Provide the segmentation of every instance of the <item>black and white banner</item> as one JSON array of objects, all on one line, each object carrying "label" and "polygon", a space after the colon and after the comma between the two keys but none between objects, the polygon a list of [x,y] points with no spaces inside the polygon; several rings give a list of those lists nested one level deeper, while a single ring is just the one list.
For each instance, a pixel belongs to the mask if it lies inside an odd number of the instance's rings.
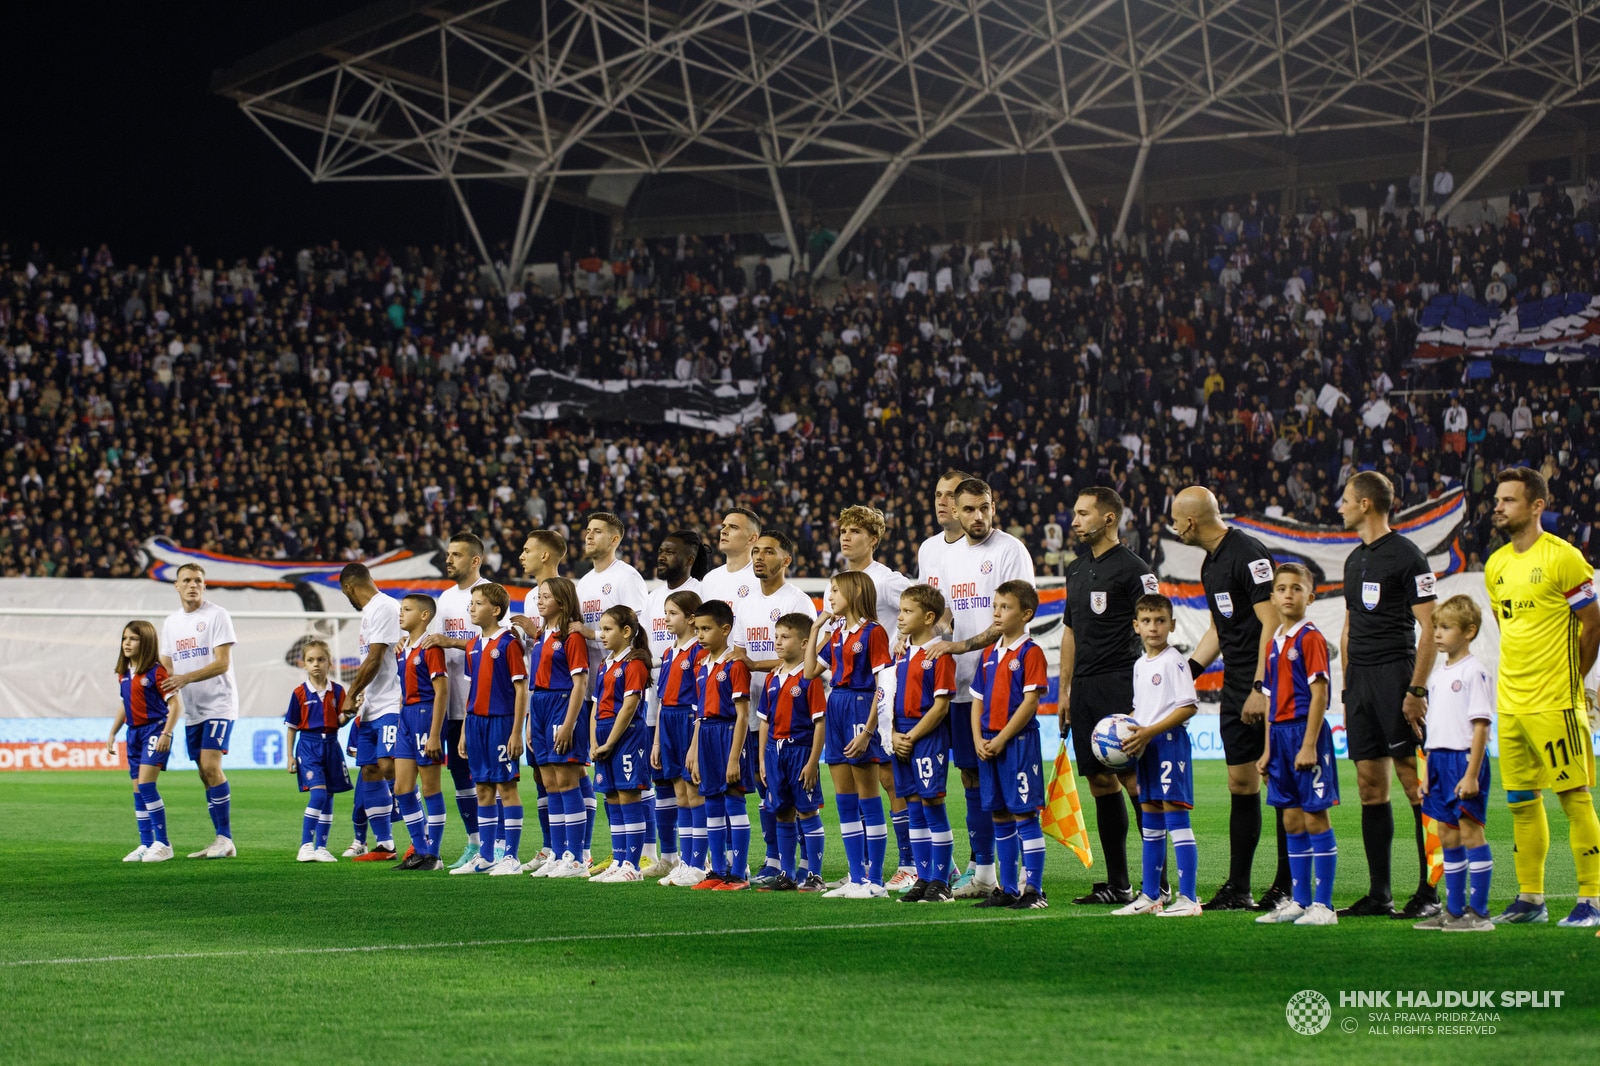
[{"label": "black and white banner", "polygon": [[729,435],[765,416],[765,408],[760,398],[757,381],[739,381],[727,384],[669,380],[597,381],[536,369],[527,378],[536,399],[520,416],[530,420],[580,419],[591,422],[624,422],[669,423]]}]

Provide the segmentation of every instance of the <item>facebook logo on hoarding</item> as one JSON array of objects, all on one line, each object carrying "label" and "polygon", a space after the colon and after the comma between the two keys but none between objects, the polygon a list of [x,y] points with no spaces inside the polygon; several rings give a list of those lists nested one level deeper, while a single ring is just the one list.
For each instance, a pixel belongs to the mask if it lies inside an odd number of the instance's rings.
[{"label": "facebook logo on hoarding", "polygon": [[283,764],[282,735],[274,730],[261,730],[254,733],[253,742],[253,757],[256,765],[275,767]]}]

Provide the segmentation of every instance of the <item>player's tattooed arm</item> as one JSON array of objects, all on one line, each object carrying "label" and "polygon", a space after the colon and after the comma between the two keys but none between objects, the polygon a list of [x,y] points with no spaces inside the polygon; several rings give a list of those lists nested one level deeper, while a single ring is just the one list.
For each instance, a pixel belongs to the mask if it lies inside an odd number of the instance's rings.
[{"label": "player's tattooed arm", "polygon": [[997,626],[992,626],[980,633],[963,641],[938,641],[928,646],[926,653],[929,658],[936,659],[948,654],[961,654],[983,650],[999,639],[1002,630]]}]

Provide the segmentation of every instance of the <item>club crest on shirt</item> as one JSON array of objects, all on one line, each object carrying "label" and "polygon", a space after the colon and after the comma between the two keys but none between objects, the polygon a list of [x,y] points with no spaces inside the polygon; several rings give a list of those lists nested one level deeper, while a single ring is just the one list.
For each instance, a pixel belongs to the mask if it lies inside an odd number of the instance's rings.
[{"label": "club crest on shirt", "polygon": [[1008,668],[1013,672],[1019,671],[1021,667],[1021,659],[1012,659],[1009,664]]},{"label": "club crest on shirt", "polygon": [[925,658],[921,661],[921,668],[924,670],[931,670],[934,666],[934,660]]},{"label": "club crest on shirt", "polygon": [[718,683],[727,679],[727,672],[724,670],[717,670],[715,677]]},{"label": "club crest on shirt", "polygon": [[613,586],[609,583],[602,584],[602,594],[609,595],[612,591]]},{"label": "club crest on shirt", "polygon": [[851,648],[852,653],[860,653],[863,649],[863,644],[859,641],[852,643]]},{"label": "club crest on shirt", "polygon": [[1094,614],[1103,614],[1107,607],[1108,601],[1108,596],[1106,592],[1102,591],[1092,591],[1090,597],[1090,607]]},{"label": "club crest on shirt", "polygon": [[800,688],[797,684],[790,687],[788,694],[791,698],[798,698],[800,694]]},{"label": "club crest on shirt", "polygon": [[781,611],[775,607],[770,614],[770,618],[772,622],[776,623],[781,616]]},{"label": "club crest on shirt", "polygon": [[1460,693],[1463,687],[1461,680],[1457,679],[1452,682],[1451,687],[1452,692]]},{"label": "club crest on shirt", "polygon": [[1377,582],[1362,582],[1361,601],[1365,609],[1372,611],[1379,605],[1381,594],[1381,585]]},{"label": "club crest on shirt", "polygon": [[740,598],[744,598],[748,596],[750,589],[748,585],[740,585],[736,591],[736,596]]},{"label": "club crest on shirt", "polygon": [[1160,673],[1152,675],[1152,684],[1156,686],[1162,685],[1163,677]]},{"label": "club crest on shirt", "polygon": [[204,632],[206,627],[204,621],[197,621],[195,624],[195,631],[198,633]]},{"label": "club crest on shirt", "polygon": [[1226,592],[1219,592],[1215,594],[1214,598],[1217,609],[1224,619],[1233,617],[1234,609],[1231,594]]},{"label": "club crest on shirt", "polygon": [[498,659],[500,656],[500,649],[497,647],[491,647],[489,651],[491,659]]},{"label": "club crest on shirt", "polygon": [[1298,648],[1290,647],[1286,654],[1286,658],[1291,662],[1299,661],[1300,655]]},{"label": "club crest on shirt", "polygon": [[993,562],[990,560],[985,560],[980,566],[980,572],[987,575],[993,571]]}]

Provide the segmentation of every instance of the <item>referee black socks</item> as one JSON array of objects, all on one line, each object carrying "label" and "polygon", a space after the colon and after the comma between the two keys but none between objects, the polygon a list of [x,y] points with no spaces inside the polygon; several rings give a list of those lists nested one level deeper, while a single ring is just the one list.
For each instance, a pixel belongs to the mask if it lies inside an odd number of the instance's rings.
[{"label": "referee black socks", "polygon": [[1423,822],[1423,813],[1420,805],[1415,805],[1410,808],[1414,817],[1415,839],[1418,857],[1420,874],[1418,891],[1425,896],[1437,893],[1429,880],[1429,866],[1427,857],[1426,834]]},{"label": "referee black socks", "polygon": [[1363,846],[1369,869],[1369,896],[1375,900],[1392,900],[1391,876],[1392,872],[1392,849],[1394,834],[1394,824],[1392,808],[1388,802],[1361,806],[1361,815]]},{"label": "referee black socks", "polygon": [[1125,890],[1130,888],[1127,854],[1127,837],[1129,829],[1129,815],[1123,792],[1120,788],[1115,792],[1095,797],[1097,828],[1105,858],[1107,882],[1112,889]]},{"label": "referee black socks", "polygon": [[1262,830],[1261,798],[1258,792],[1247,795],[1232,794],[1229,823],[1230,861],[1228,881],[1241,892],[1250,892],[1253,861]]}]

